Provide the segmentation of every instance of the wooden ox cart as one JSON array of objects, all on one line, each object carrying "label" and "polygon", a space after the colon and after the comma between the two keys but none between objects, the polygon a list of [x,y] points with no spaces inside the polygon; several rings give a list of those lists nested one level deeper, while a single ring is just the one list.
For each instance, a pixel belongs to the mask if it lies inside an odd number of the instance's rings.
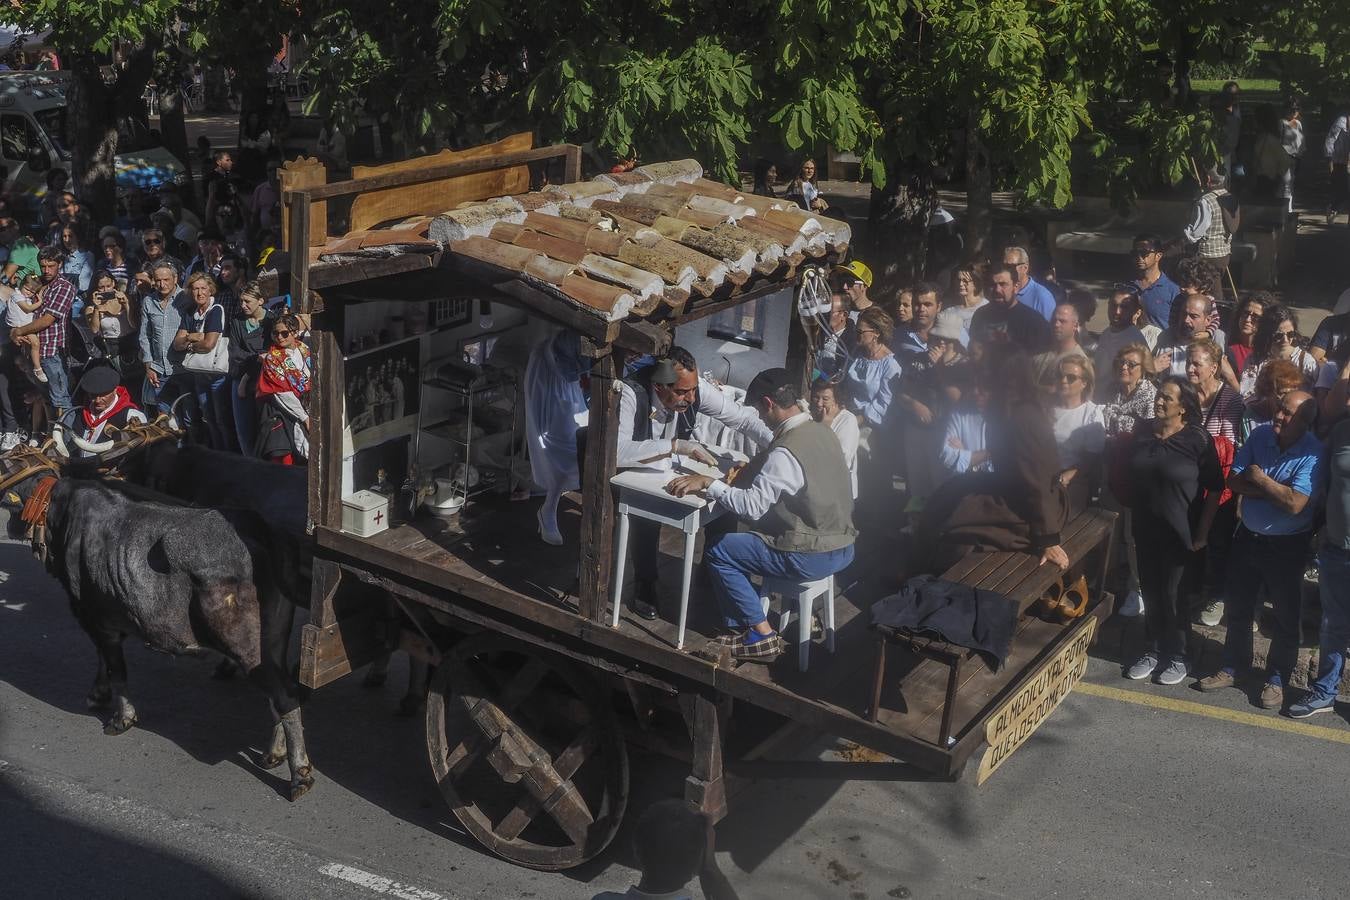
[{"label": "wooden ox cart", "polygon": [[[318,689],[396,646],[435,666],[427,704],[426,745],[433,773],[454,815],[481,844],[510,861],[547,870],[575,866],[603,851],[619,826],[628,802],[630,743],[688,761],[685,798],[717,819],[726,814],[728,775],[799,775],[806,766],[867,777],[866,762],[792,763],[762,760],[788,726],[829,733],[943,777],[956,777],[992,734],[1004,759],[1081,676],[1087,644],[1111,603],[1101,591],[1113,516],[1090,512],[1069,526],[1064,546],[1092,583],[1089,615],[1064,625],[1024,616],[1008,663],[1001,671],[935,646],[896,645],[870,628],[863,588],[836,597],[837,651],[814,647],[808,672],[798,671],[795,652],[771,665],[734,665],[710,647],[695,618],[683,650],[676,650],[675,625],[623,616],[610,628],[615,512],[612,490],[621,355],[661,352],[703,318],[762,299],[795,322],[792,289],[803,267],[830,264],[847,251],[848,229],[702,179],[689,164],[665,164],[582,183],[577,147],[532,148],[526,143],[462,157],[433,158],[329,185],[303,165],[292,164],[284,177],[291,293],[312,314],[316,367],[311,404],[310,512],[314,545],[311,619],[302,632],[301,678]],[[354,489],[349,378],[366,351],[348,327],[377,297],[409,315],[429,302],[482,301],[577,331],[589,360],[590,422],[579,511],[563,516],[564,547],[550,547],[535,539],[534,505],[488,494],[467,504],[456,522],[421,516],[367,538],[342,530],[344,492]],[[1058,576],[1021,554],[976,554],[950,576],[1001,591],[1029,606]],[[324,216],[350,205],[349,233],[329,238]],[[781,358],[802,359],[800,328],[790,327],[793,346],[777,348]],[[371,587],[388,596],[387,605],[371,601]]]}]

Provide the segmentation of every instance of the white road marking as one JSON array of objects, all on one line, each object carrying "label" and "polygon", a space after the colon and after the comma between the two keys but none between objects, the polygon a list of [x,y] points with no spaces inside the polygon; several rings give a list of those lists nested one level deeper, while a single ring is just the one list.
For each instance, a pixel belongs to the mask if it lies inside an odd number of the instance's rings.
[{"label": "white road marking", "polygon": [[452,900],[444,895],[431,891],[400,883],[357,868],[335,863],[323,866],[319,870],[321,874],[363,887],[375,893],[384,894],[404,900]]}]

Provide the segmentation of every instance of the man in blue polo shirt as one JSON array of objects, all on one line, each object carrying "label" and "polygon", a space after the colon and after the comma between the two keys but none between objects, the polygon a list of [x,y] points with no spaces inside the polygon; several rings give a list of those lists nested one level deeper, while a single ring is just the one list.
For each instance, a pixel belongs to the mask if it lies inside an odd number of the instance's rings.
[{"label": "man in blue polo shirt", "polygon": [[1170,316],[1173,304],[1180,292],[1180,287],[1163,273],[1160,267],[1164,252],[1164,242],[1157,235],[1145,233],[1135,236],[1133,243],[1133,258],[1136,268],[1136,277],[1134,283],[1138,290],[1141,304],[1149,323],[1166,330],[1171,324]]},{"label": "man in blue polo shirt", "polygon": [[1227,486],[1242,498],[1239,524],[1231,546],[1228,564],[1227,628],[1223,668],[1198,682],[1203,692],[1235,685],[1237,670],[1251,665],[1253,648],[1252,627],[1261,586],[1265,586],[1275,614],[1276,628],[1267,657],[1266,680],[1258,702],[1263,709],[1281,709],[1284,699],[1284,691],[1296,662],[1299,643],[1303,574],[1317,507],[1321,500],[1324,473],[1323,446],[1309,430],[1315,414],[1315,400],[1305,391],[1293,391],[1284,398],[1271,423],[1257,427],[1237,452]]},{"label": "man in blue polo shirt", "polygon": [[1024,247],[1009,247],[1004,250],[1003,262],[1007,265],[1015,267],[1017,275],[1016,288],[1016,302],[1038,312],[1048,323],[1052,318],[1057,302],[1050,290],[1030,277],[1029,270],[1029,254]]}]

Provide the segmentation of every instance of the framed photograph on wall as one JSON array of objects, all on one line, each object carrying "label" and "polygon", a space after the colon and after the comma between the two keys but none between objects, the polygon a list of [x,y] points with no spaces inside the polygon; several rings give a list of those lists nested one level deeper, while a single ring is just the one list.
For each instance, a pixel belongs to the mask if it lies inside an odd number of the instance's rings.
[{"label": "framed photograph on wall", "polygon": [[432,329],[453,327],[466,324],[470,321],[472,309],[472,300],[463,298],[452,298],[428,301],[428,326]]},{"label": "framed photograph on wall", "polygon": [[354,449],[358,450],[384,442],[398,436],[411,434],[416,425],[421,385],[420,353],[421,341],[417,336],[346,357],[346,408]]}]

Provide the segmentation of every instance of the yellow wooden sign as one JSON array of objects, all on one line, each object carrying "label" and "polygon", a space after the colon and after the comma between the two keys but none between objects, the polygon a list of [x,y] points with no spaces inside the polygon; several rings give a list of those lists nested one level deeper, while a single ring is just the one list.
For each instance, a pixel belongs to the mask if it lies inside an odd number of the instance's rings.
[{"label": "yellow wooden sign", "polygon": [[1027,740],[1081,680],[1086,672],[1089,648],[1095,635],[1096,617],[1088,616],[1075,625],[1071,638],[1058,652],[1040,664],[1029,680],[990,717],[986,726],[986,738],[989,746],[980,762],[977,783],[982,784]]}]

